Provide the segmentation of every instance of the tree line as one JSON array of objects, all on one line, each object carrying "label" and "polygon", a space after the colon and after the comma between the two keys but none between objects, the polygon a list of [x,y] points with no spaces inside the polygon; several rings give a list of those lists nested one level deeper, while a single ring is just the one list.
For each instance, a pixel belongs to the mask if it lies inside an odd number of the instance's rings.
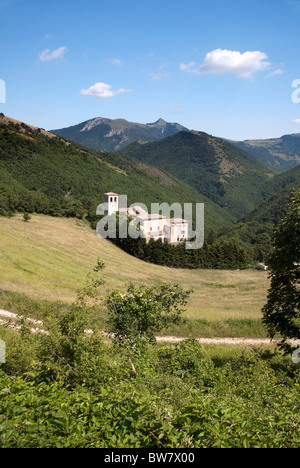
[{"label": "tree line", "polygon": [[142,236],[136,239],[129,237],[120,239],[118,225],[118,217],[117,224],[116,235],[109,240],[129,254],[144,261],[167,267],[189,269],[246,269],[249,265],[249,259],[246,250],[235,240],[217,240],[217,234],[212,230],[208,232],[202,248],[189,250],[186,246],[185,242],[175,245],[164,242],[160,239],[156,240],[152,239],[148,242]]}]

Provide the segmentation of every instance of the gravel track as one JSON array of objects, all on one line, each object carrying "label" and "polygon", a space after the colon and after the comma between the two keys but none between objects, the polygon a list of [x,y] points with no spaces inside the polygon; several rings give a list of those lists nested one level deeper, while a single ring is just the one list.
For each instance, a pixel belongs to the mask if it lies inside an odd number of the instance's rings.
[{"label": "gravel track", "polygon": [[[233,346],[237,345],[248,346],[255,346],[270,345],[271,343],[270,339],[264,338],[248,338],[240,337],[234,338],[226,337],[218,338],[197,338],[197,341],[201,344],[228,345]],[[9,321],[14,321],[23,317],[8,311],[0,309],[0,323],[6,323]],[[186,339],[185,337],[167,336],[158,336],[156,338],[159,343],[177,343],[182,341]],[[40,321],[34,320],[29,318],[25,319],[37,327],[30,330],[34,333],[48,333],[40,327],[44,324]],[[16,329],[20,327],[9,324]]]}]

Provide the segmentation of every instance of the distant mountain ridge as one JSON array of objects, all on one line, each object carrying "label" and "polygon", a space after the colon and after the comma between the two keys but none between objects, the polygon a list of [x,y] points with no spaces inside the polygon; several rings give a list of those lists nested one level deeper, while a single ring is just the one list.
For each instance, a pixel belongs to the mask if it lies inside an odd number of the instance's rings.
[{"label": "distant mountain ridge", "polygon": [[[93,149],[111,152],[120,152],[129,145],[137,141],[145,143],[158,141],[183,131],[190,130],[178,123],[170,123],[160,118],[156,122],[143,124],[128,121],[124,119],[113,119],[97,117],[73,126],[50,131],[56,135]],[[276,173],[282,173],[292,169],[300,164],[300,134],[292,134],[290,135],[284,135],[278,138],[255,140],[236,141],[223,139],[248,153],[271,169]]]},{"label": "distant mountain ridge", "polygon": [[175,134],[179,132],[188,129],[177,123],[171,123],[159,118],[156,122],[144,124],[130,122],[124,119],[110,119],[101,117],[97,117],[76,125],[62,129],[52,130],[52,133],[64,138],[75,142],[86,147],[111,152],[118,152],[131,143],[138,140],[150,142],[159,140]]},{"label": "distant mountain ridge", "polygon": [[145,163],[152,165],[168,172],[189,185],[222,207],[228,210],[236,219],[240,219],[247,215],[262,203],[264,189],[274,174],[265,165],[256,160],[253,156],[221,138],[214,137],[203,132],[189,131],[184,131],[159,141],[148,143],[134,142],[121,151],[125,154]]},{"label": "distant mountain ridge", "polygon": [[291,170],[300,164],[300,134],[283,135],[281,138],[277,138],[258,140],[249,140],[237,142],[235,141],[229,141],[245,151],[246,151],[260,161],[278,173],[282,173]]}]

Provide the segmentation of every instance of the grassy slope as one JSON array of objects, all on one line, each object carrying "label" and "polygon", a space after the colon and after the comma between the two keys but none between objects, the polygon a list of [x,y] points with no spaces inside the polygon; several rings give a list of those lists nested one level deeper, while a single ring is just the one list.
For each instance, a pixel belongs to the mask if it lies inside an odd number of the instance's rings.
[{"label": "grassy slope", "polygon": [[269,284],[267,273],[249,270],[244,271],[176,270],[149,264],[130,256],[107,241],[98,238],[85,222],[72,219],[56,218],[35,214],[27,224],[20,215],[10,219],[0,217],[0,288],[21,292],[31,297],[54,301],[58,300],[70,302],[75,299],[77,289],[85,285],[85,279],[99,257],[105,262],[106,289],[124,289],[129,282],[153,284],[157,282],[177,283],[187,289],[194,288],[185,316],[192,320],[203,319],[213,321],[243,319],[252,319],[259,320],[261,316],[261,307],[265,304],[267,291]]}]

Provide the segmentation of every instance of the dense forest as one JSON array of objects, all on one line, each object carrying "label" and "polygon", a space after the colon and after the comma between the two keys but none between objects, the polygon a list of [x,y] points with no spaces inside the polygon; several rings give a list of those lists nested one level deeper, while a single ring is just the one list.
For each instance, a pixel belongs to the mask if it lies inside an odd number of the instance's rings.
[{"label": "dense forest", "polygon": [[[137,238],[131,238],[128,234],[128,238],[120,238],[118,234],[119,232],[119,219],[116,215],[116,223],[117,227],[116,231],[117,235],[110,239],[115,244],[131,255],[145,261],[159,265],[175,268],[183,268],[194,269],[198,268],[207,269],[243,269],[248,267],[252,260],[245,249],[241,246],[237,240],[218,240],[216,232],[212,230],[208,232],[202,249],[187,249],[185,241],[175,245],[163,242],[161,239],[156,240],[152,239],[147,243],[146,239],[142,236]],[[129,225],[130,219],[127,222]]]},{"label": "dense forest", "polygon": [[164,170],[185,182],[227,210],[237,220],[249,215],[263,200],[263,189],[272,176],[272,171],[249,154],[226,141],[209,135],[202,132],[184,131],[159,141],[148,143],[134,142],[121,151],[131,157]]}]

